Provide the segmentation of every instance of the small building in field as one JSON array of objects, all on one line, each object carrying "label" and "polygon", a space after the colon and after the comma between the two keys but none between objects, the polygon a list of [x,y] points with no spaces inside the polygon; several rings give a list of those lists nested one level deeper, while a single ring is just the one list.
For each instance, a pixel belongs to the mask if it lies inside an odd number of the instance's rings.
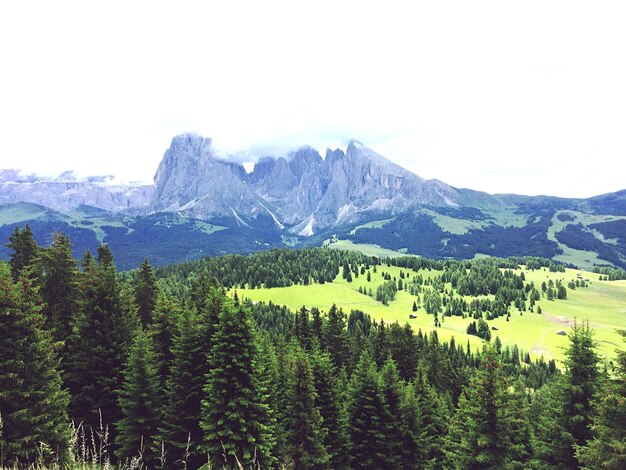
[{"label": "small building in field", "polygon": [[417,317],[417,316],[413,314],[409,314],[409,318],[412,319],[416,319]]},{"label": "small building in field", "polygon": [[567,334],[564,330],[560,330],[555,333],[558,335],[560,335],[565,336]]}]

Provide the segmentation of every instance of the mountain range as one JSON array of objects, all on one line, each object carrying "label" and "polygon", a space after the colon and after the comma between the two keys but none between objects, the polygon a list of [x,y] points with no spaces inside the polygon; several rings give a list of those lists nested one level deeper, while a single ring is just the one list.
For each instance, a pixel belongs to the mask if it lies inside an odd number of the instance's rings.
[{"label": "mountain range", "polygon": [[[29,224],[38,242],[46,246],[55,230],[69,234],[77,254],[95,249],[100,242],[110,244],[120,268],[134,267],[146,256],[156,265],[222,253],[246,253],[275,247],[324,245],[334,242],[339,246],[374,244],[401,253],[422,255],[434,258],[470,258],[483,255],[506,256],[540,256],[587,268],[597,265],[626,267],[626,190],[586,199],[561,198],[545,196],[493,195],[473,190],[456,188],[438,180],[425,180],[354,140],[344,149],[328,149],[324,156],[307,145],[282,157],[262,156],[249,173],[241,164],[217,156],[210,139],[190,133],[174,137],[156,172],[153,185],[119,184],[111,177],[77,178],[71,171],[54,178],[25,175],[16,170],[0,170],[0,237],[5,241],[15,225]],[[6,257],[9,250],[2,246],[0,256]]]}]

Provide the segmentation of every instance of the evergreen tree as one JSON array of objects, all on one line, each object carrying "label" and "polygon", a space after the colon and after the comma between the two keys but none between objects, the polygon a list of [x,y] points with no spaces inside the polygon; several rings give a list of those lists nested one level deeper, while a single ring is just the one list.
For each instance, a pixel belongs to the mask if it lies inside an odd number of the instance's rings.
[{"label": "evergreen tree", "polygon": [[316,406],[317,394],[315,390],[313,376],[308,359],[302,350],[296,350],[292,359],[288,398],[289,408],[288,428],[287,433],[291,456],[296,469],[319,469],[328,467],[329,457],[323,442],[327,433],[326,429],[322,427],[322,419],[319,408]]},{"label": "evergreen tree", "polygon": [[309,312],[304,305],[295,315],[295,337],[299,340],[302,347],[306,349],[310,349],[311,345],[311,335],[309,323]]},{"label": "evergreen tree", "polygon": [[118,400],[123,416],[116,425],[118,433],[116,439],[118,446],[117,453],[120,461],[129,461],[134,458],[149,468],[153,468],[158,460],[153,450],[157,446],[154,442],[159,421],[159,411],[161,404],[159,400],[159,379],[157,370],[155,366],[155,356],[150,338],[146,332],[139,330],[130,349],[128,362],[124,372],[124,382],[120,390]]},{"label": "evergreen tree", "polygon": [[156,306],[158,291],[157,281],[152,267],[146,257],[140,266],[136,276],[134,287],[135,298],[138,309],[138,314],[143,327],[146,328],[150,323]]},{"label": "evergreen tree", "polygon": [[[593,438],[588,441],[586,446],[577,447],[576,457],[584,469],[621,469],[626,468],[626,351],[620,349],[617,353],[617,359],[612,375],[606,374],[594,402],[595,416],[593,414],[591,428]],[[626,330],[617,331],[626,339]]]},{"label": "evergreen tree", "polygon": [[498,362],[497,354],[493,348],[487,348],[482,356],[480,367],[461,396],[456,413],[450,427],[447,444],[447,450],[450,467],[458,468],[493,469],[519,466],[521,462],[529,458],[514,443],[520,442],[524,437],[518,434],[521,428],[513,425],[513,414],[515,410],[510,404],[509,385],[504,375],[502,364]]},{"label": "evergreen tree", "polygon": [[271,461],[271,449],[268,445],[271,440],[271,430],[268,426],[269,417],[267,407],[260,393],[258,379],[255,375],[255,341],[248,313],[244,307],[235,308],[231,301],[225,301],[222,307],[209,358],[210,371],[204,390],[207,398],[202,402],[201,427],[204,433],[203,448],[210,456],[213,462],[218,465],[234,466],[237,460],[245,466],[256,465],[268,466]]},{"label": "evergreen tree", "polygon": [[399,460],[400,458],[399,468],[408,469],[416,469],[425,468],[424,448],[421,446],[420,437],[423,431],[421,412],[413,384],[409,383],[403,388],[399,406],[400,425],[402,429],[402,438],[399,444],[400,451]]},{"label": "evergreen tree", "polygon": [[375,363],[367,350],[362,355],[355,369],[350,383],[349,392],[348,414],[349,418],[349,433],[351,444],[351,450],[352,469],[367,469],[378,468],[383,469],[392,468],[396,458],[391,458],[386,447],[386,438],[385,434],[388,430],[386,424],[389,412],[385,403]]},{"label": "evergreen tree", "polygon": [[65,342],[70,336],[72,332],[72,326],[80,308],[79,275],[75,260],[73,260],[70,239],[62,234],[55,234],[51,246],[42,252],[42,260],[44,276],[40,292],[44,302],[43,313],[49,328],[57,341]]},{"label": "evergreen tree", "polygon": [[572,435],[565,429],[563,417],[563,393],[565,380],[564,376],[560,376],[542,387],[533,394],[530,411],[532,417],[533,439],[532,444],[534,451],[533,467],[541,469],[570,469],[568,463],[574,443]]},{"label": "evergreen tree", "polygon": [[101,425],[109,429],[109,444],[115,441],[115,423],[122,418],[121,409],[117,401],[117,393],[123,381],[122,371],[126,362],[130,345],[138,324],[133,301],[128,291],[124,291],[118,279],[111,252],[105,244],[98,248],[98,266],[94,265],[90,257],[86,257],[81,285],[83,300],[83,311],[77,319],[76,332],[71,341],[71,347],[67,354],[73,358],[67,365],[66,381],[71,392],[70,415],[76,423],[81,423],[88,434],[99,429]]},{"label": "evergreen tree", "polygon": [[[595,343],[592,337],[592,331],[587,322],[580,325],[575,323],[569,336],[570,344],[566,351],[565,364],[566,368],[564,386],[562,391],[563,409],[562,413],[565,430],[571,434],[575,445],[584,446],[591,437],[591,432],[590,428],[592,411],[592,400],[597,390],[598,378],[598,359],[595,349]],[[567,463],[571,468],[579,464],[574,454],[574,448],[572,448],[568,456]]]},{"label": "evergreen tree", "polygon": [[15,285],[8,266],[0,262],[0,410],[2,423],[0,427],[0,450],[2,454],[1,466],[25,465],[32,464],[38,459],[48,464],[54,461],[63,464],[68,455],[69,437],[69,419],[67,414],[68,394],[62,389],[56,346],[50,334],[44,327],[44,320],[40,313],[39,299],[26,270],[22,270]]},{"label": "evergreen tree", "polygon": [[149,331],[154,347],[155,356],[154,360],[160,385],[159,392],[162,397],[161,402],[165,402],[166,381],[170,374],[170,370],[173,359],[173,354],[172,349],[177,320],[181,312],[181,308],[179,302],[168,296],[161,294],[157,299],[152,322],[150,326]]},{"label": "evergreen tree", "polygon": [[415,437],[419,451],[419,459],[417,463],[418,468],[441,468],[444,460],[444,437],[447,431],[447,424],[451,411],[437,391],[428,381],[428,371],[424,361],[420,360],[417,367],[414,385],[420,418],[419,427],[422,431]]},{"label": "evergreen tree", "polygon": [[170,371],[166,382],[165,403],[162,412],[162,423],[159,427],[156,445],[160,447],[162,442],[166,455],[166,459],[169,465],[180,467],[184,461],[188,468],[199,468],[204,460],[203,453],[198,449],[203,438],[199,422],[205,377],[209,370],[205,349],[207,339],[204,333],[201,317],[194,308],[183,307],[177,321],[172,341]]},{"label": "evergreen tree", "polygon": [[27,223],[22,231],[16,226],[12,234],[8,237],[9,243],[5,245],[13,251],[9,256],[10,260],[11,273],[15,281],[18,280],[21,270],[29,266],[33,268],[29,273],[31,279],[37,278],[40,274],[40,267],[36,266],[39,259],[41,249],[34,240],[32,231]]},{"label": "evergreen tree", "polygon": [[345,314],[333,304],[328,313],[328,321],[325,336],[325,345],[332,359],[334,364],[337,368],[341,368],[345,363],[348,356],[348,340],[345,325]]},{"label": "evergreen tree", "polygon": [[323,348],[324,346],[324,339],[323,335],[324,329],[324,324],[323,319],[318,308],[314,307],[311,310],[311,315],[310,330],[312,339],[317,342],[318,345]]},{"label": "evergreen tree", "polygon": [[403,393],[403,385],[400,378],[395,361],[389,357],[381,369],[380,374],[383,396],[387,410],[383,417],[386,430],[384,434],[385,438],[385,446],[387,454],[387,460],[392,469],[400,467],[400,457],[402,450],[400,446],[405,434],[408,433],[408,429],[402,427],[400,417],[400,404]]},{"label": "evergreen tree", "polygon": [[317,394],[315,406],[319,408],[322,420],[322,425],[325,431],[323,442],[330,458],[330,467],[334,469],[348,468],[348,452],[345,408],[342,405],[338,379],[330,356],[316,348],[311,354],[310,358],[314,383]]}]

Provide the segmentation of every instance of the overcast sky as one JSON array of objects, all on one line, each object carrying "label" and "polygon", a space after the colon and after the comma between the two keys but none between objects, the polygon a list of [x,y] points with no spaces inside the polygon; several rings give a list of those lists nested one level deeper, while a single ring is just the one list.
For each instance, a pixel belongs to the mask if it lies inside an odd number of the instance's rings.
[{"label": "overcast sky", "polygon": [[269,148],[283,149],[305,144],[320,148],[343,146],[353,137],[424,178],[437,178],[452,185],[487,191],[585,197],[626,188],[626,7],[623,2],[490,2],[274,1],[247,2],[144,2],[2,2],[0,9],[0,168],[16,168],[50,174],[72,169],[82,174],[114,174],[124,179],[150,181],[174,134],[190,131],[210,137],[220,152],[248,151],[253,156]]}]

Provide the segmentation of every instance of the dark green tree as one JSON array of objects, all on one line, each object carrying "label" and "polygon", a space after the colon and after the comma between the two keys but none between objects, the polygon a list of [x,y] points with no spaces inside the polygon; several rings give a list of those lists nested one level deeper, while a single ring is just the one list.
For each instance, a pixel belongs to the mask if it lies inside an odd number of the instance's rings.
[{"label": "dark green tree", "polygon": [[0,427],[1,467],[8,468],[13,466],[34,464],[37,459],[46,464],[57,462],[62,465],[68,456],[69,436],[69,421],[67,410],[69,398],[67,392],[62,389],[57,348],[50,333],[45,328],[38,296],[26,269],[22,270],[15,285],[9,269],[5,263],[0,263],[0,410],[2,423]]},{"label": "dark green tree", "polygon": [[401,463],[400,458],[402,450],[400,445],[403,440],[404,435],[408,433],[408,429],[401,426],[402,422],[400,418],[400,405],[403,393],[403,385],[399,375],[396,363],[390,356],[384,364],[380,372],[380,376],[383,396],[388,413],[383,414],[384,422],[386,429],[384,434],[385,438],[385,446],[387,450],[387,461],[392,466],[388,468],[399,468]]},{"label": "dark green tree", "polygon": [[294,329],[296,338],[298,339],[303,348],[310,349],[311,345],[311,335],[309,317],[309,312],[304,305],[300,310],[296,312],[295,319],[295,329]]},{"label": "dark green tree", "polygon": [[314,383],[317,394],[315,404],[319,408],[322,419],[322,425],[325,431],[323,442],[330,457],[330,467],[334,469],[348,468],[347,418],[341,397],[336,370],[328,353],[316,349],[311,352],[310,359]]},{"label": "dark green tree", "polygon": [[[163,446],[168,464],[179,467],[185,465],[189,468],[197,468],[207,461],[200,449],[203,434],[200,426],[201,402],[204,397],[203,388],[206,382],[206,376],[210,371],[207,356],[207,349],[210,345],[213,326],[206,323],[206,315],[199,313],[193,305],[183,305],[176,319],[176,325],[172,339],[171,352],[172,356],[166,382],[165,403],[162,409],[162,421],[158,434],[157,444]],[[206,304],[203,300],[202,305],[207,308]],[[222,302],[215,299],[216,304]]]},{"label": "dark green tree", "polygon": [[153,316],[153,320],[148,330],[154,346],[155,357],[154,358],[160,385],[160,393],[164,399],[160,401],[165,402],[164,398],[167,379],[170,374],[170,370],[173,359],[173,351],[172,353],[173,340],[176,329],[176,323],[182,310],[178,301],[167,295],[162,294],[158,297]]},{"label": "dark green tree", "polygon": [[374,361],[366,349],[362,355],[353,373],[349,388],[349,399],[348,408],[349,424],[348,428],[351,445],[350,451],[352,469],[367,469],[378,468],[382,469],[393,468],[396,459],[390,456],[386,447],[386,436],[389,411],[385,403],[381,385]]},{"label": "dark green tree", "polygon": [[[585,446],[578,447],[576,455],[581,466],[586,469],[621,469],[626,468],[626,350],[617,350],[617,356],[612,375],[606,373],[598,393],[593,403],[595,413],[592,417],[591,427],[592,437]],[[626,330],[617,331],[626,339]]]},{"label": "dark green tree", "polygon": [[347,360],[348,356],[348,342],[345,319],[345,314],[333,304],[328,313],[328,321],[326,327],[324,342],[334,364],[337,368],[341,368]]},{"label": "dark green tree", "polygon": [[214,464],[234,467],[238,459],[243,466],[257,465],[268,466],[272,461],[270,444],[272,431],[268,426],[269,412],[261,394],[257,376],[255,374],[255,340],[249,315],[245,307],[236,307],[229,301],[224,301],[219,317],[219,322],[213,338],[213,343],[209,357],[210,370],[204,390],[206,398],[202,401],[201,426],[204,434],[203,450],[209,454]]},{"label": "dark green tree", "polygon": [[[562,391],[562,398],[563,408],[562,413],[564,429],[572,436],[575,446],[585,446],[591,437],[591,429],[592,401],[597,391],[598,381],[598,357],[595,351],[595,344],[590,326],[586,322],[582,324],[575,323],[569,336],[570,343],[566,351],[564,382],[564,387]],[[571,467],[579,465],[572,447],[566,463]]]},{"label": "dark green tree", "polygon": [[567,463],[571,457],[572,447],[574,443],[573,437],[565,428],[563,416],[563,392],[565,385],[565,376],[559,376],[536,391],[533,395],[530,410],[532,421],[533,437],[532,444],[534,451],[533,467],[541,469],[565,469],[570,468]]},{"label": "dark green tree", "polygon": [[[71,340],[67,363],[66,382],[71,393],[70,416],[77,423],[81,423],[88,435],[102,426],[109,429],[109,444],[115,442],[115,423],[121,419],[122,415],[117,399],[117,393],[123,381],[122,373],[133,337],[138,325],[138,321],[131,293],[127,290],[123,290],[118,278],[110,249],[105,244],[98,247],[98,266],[94,265],[90,257],[86,258],[81,284],[83,303],[83,309],[76,322],[74,336]],[[98,447],[106,444],[97,442]]]},{"label": "dark green tree", "polygon": [[450,418],[451,411],[442,397],[430,383],[428,379],[428,370],[423,360],[419,360],[413,385],[420,419],[418,425],[406,424],[409,430],[413,427],[419,427],[419,433],[414,436],[419,450],[417,464],[417,468],[441,468],[444,461],[444,438],[448,428],[447,424]]},{"label": "dark green tree", "polygon": [[56,233],[50,247],[42,251],[42,261],[44,276],[40,291],[44,304],[42,313],[46,319],[47,326],[53,333],[55,340],[65,342],[70,336],[72,332],[72,326],[78,314],[80,306],[79,275],[76,263],[72,256],[72,251],[69,238],[62,234]]},{"label": "dark green tree", "polygon": [[313,376],[309,362],[303,350],[296,350],[292,358],[288,397],[289,408],[287,433],[291,457],[296,468],[309,469],[320,469],[328,467],[329,456],[324,445],[324,440],[328,431],[322,426],[322,417],[316,402],[318,397],[315,389]]},{"label": "dark green tree", "polygon": [[155,468],[157,461],[157,456],[153,449],[158,448],[155,439],[159,422],[160,399],[158,374],[155,364],[155,356],[151,340],[147,333],[140,329],[137,333],[130,350],[128,361],[124,373],[124,381],[119,392],[118,402],[122,412],[122,417],[117,423],[117,454],[120,461],[129,461],[134,458],[139,462],[149,468]]},{"label": "dark green tree", "polygon": [[150,324],[156,305],[159,290],[153,269],[146,257],[140,266],[135,279],[134,286],[135,301],[138,307],[138,314],[144,329]]},{"label": "dark green tree", "polygon": [[519,433],[520,429],[513,422],[513,415],[517,410],[510,405],[509,384],[504,375],[503,368],[494,349],[490,347],[483,352],[480,367],[460,397],[457,411],[451,423],[447,443],[448,462],[451,467],[462,469],[469,468],[477,469],[516,468],[523,468],[523,463],[531,457],[516,445],[524,438]]},{"label": "dark green tree", "polygon": [[10,261],[11,273],[15,281],[18,280],[21,270],[29,266],[33,268],[28,272],[32,279],[40,275],[41,270],[37,263],[39,259],[41,249],[34,240],[32,231],[27,223],[22,231],[17,225],[12,234],[8,237],[9,243],[5,245],[13,251],[9,254]]}]

